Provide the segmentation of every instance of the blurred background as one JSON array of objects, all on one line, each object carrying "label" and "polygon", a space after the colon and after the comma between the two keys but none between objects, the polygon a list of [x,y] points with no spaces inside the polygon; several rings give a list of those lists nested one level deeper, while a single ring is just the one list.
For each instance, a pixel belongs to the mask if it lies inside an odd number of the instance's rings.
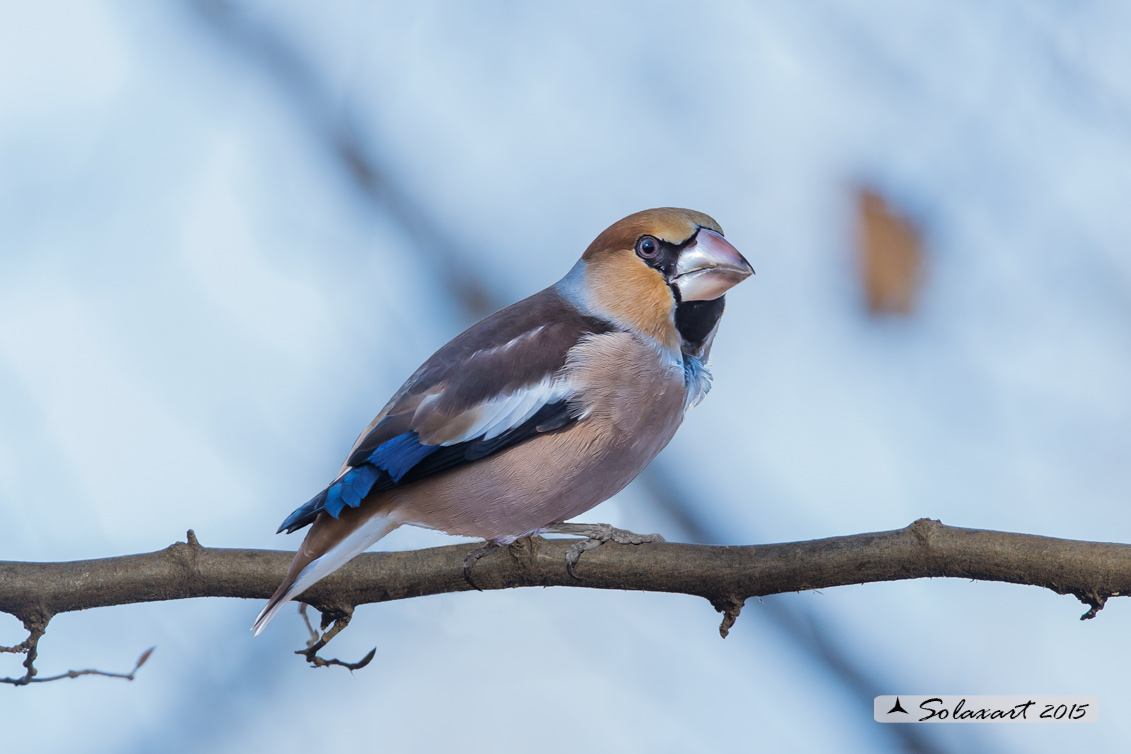
[{"label": "blurred background", "polygon": [[[901,528],[922,515],[960,526],[1130,543],[1131,301],[1131,6],[1118,2],[614,2],[595,4],[180,1],[2,3],[0,21],[0,560],[68,560],[157,550],[195,530],[204,546],[295,548],[300,538],[273,535],[280,520],[329,481],[356,435],[423,359],[482,315],[557,281],[596,234],[623,215],[655,205],[689,206],[715,216],[758,274],[733,292],[714,350],[715,388],[643,479],[586,517],[683,541],[743,545]],[[326,654],[353,660],[378,647],[370,668],[314,670],[292,654],[307,636],[293,608],[253,642],[248,629],[261,603],[212,599],[106,609],[56,617],[40,647],[41,675],[88,667],[125,672],[145,647],[158,647],[134,683],[92,677],[0,692],[0,719],[9,751],[169,752],[377,748],[391,752],[495,749],[661,751],[1027,752],[1122,748],[1130,737],[1126,600],[1113,600],[1094,621],[1080,622],[1085,605],[1035,588],[948,579],[838,588],[751,601],[725,642],[709,604],[690,597],[567,589],[445,595],[363,608]],[[1098,695],[1102,721],[1090,726],[883,726],[872,722],[872,696],[883,693]],[[378,546],[402,550],[458,542],[437,533],[403,528]],[[0,615],[0,645],[23,640],[18,621]],[[20,675],[19,657],[0,654],[0,676]]]}]

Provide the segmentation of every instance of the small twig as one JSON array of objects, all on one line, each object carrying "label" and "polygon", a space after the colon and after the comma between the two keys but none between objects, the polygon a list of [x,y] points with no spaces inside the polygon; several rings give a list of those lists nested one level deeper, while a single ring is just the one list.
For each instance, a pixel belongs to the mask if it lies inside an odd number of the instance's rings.
[{"label": "small twig", "polygon": [[310,635],[310,639],[306,646],[309,650],[314,644],[320,640],[320,634],[313,626],[308,615],[308,604],[304,602],[299,602],[299,612]]},{"label": "small twig", "polygon": [[[354,663],[347,662],[336,658],[323,658],[316,655],[306,655],[307,659],[311,662],[312,666],[317,667],[339,666],[344,667],[351,671],[362,669],[368,665],[375,658],[376,646],[360,660]],[[306,654],[297,650],[296,654]]]},{"label": "small twig", "polygon": [[27,639],[13,647],[6,647],[0,648],[5,652],[26,654],[23,665],[27,670],[21,678],[0,678],[0,682],[18,686],[23,686],[35,681],[37,670],[34,665],[37,654],[38,644],[45,632],[50,618],[38,613],[34,618],[26,618],[22,621],[29,635]]},{"label": "small twig", "polygon": [[32,637],[31,636],[19,644],[10,647],[6,646],[0,646],[0,653],[4,653],[25,654],[33,644]]},{"label": "small twig", "polygon": [[[127,673],[116,673],[94,669],[72,670],[58,675],[46,677],[35,677],[36,671],[34,667],[35,651],[39,639],[43,634],[42,630],[37,636],[33,635],[19,646],[27,645],[28,658],[23,662],[28,671],[22,678],[0,678],[0,683],[22,686],[32,683],[42,683],[88,675],[96,675],[100,676],[125,679],[130,681],[134,680],[136,673],[149,658],[156,647],[151,647],[141,654],[133,669]],[[15,648],[0,647],[3,651],[11,651]]]},{"label": "small twig", "polygon": [[316,653],[320,650],[349,624],[353,611],[353,607],[338,607],[332,610],[324,609],[322,623],[324,628],[331,619],[334,624],[321,636],[311,622],[307,613],[308,603],[300,603],[299,611],[310,634],[310,638],[304,650],[296,650],[295,653],[302,655],[315,667],[341,666],[353,671],[366,667],[375,657],[376,647],[360,660],[352,663],[335,658],[322,658]]}]

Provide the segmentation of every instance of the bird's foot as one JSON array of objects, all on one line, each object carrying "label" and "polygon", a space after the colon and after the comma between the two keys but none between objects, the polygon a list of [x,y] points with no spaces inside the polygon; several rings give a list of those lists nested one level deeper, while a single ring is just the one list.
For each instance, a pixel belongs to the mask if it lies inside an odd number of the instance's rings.
[{"label": "bird's foot", "polygon": [[472,570],[475,564],[478,560],[502,546],[504,543],[497,540],[488,540],[483,546],[472,551],[467,555],[463,561],[462,568],[463,576],[467,583],[477,590],[482,592],[482,588],[475,581],[472,576]]},{"label": "bird's foot", "polygon": [[643,535],[604,524],[560,523],[544,528],[545,533],[574,535],[587,537],[570,545],[566,553],[566,567],[569,574],[575,579],[582,580],[574,571],[582,553],[600,546],[606,542],[637,545],[649,543],[664,542],[664,538],[658,534]]}]

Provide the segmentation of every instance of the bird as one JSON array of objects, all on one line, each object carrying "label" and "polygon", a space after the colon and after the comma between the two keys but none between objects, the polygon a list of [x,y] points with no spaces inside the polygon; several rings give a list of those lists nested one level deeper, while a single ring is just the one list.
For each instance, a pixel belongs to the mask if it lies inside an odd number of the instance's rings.
[{"label": "bird", "polygon": [[465,561],[464,575],[483,553],[533,533],[584,534],[581,551],[609,540],[638,543],[659,540],[606,526],[566,523],[617,493],[636,477],[670,441],[687,413],[710,389],[709,355],[725,305],[725,293],[754,272],[712,217],[693,210],[665,207],[630,214],[601,232],[560,282],[482,319],[438,350],[401,387],[355,441],[341,469],[328,486],[284,520],[278,531],[290,533],[311,526],[284,578],[251,627],[257,636],[287,603],[403,524],[483,539],[487,543]]}]

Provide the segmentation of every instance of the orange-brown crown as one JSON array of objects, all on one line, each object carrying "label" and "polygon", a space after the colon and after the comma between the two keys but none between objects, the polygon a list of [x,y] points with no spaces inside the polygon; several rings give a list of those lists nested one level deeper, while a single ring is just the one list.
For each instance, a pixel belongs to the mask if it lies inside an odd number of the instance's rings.
[{"label": "orange-brown crown", "polygon": [[650,235],[663,241],[678,245],[688,240],[701,226],[725,235],[716,221],[708,215],[693,210],[665,207],[640,211],[624,218],[607,228],[590,244],[582,258],[587,262],[599,256],[621,250],[632,252],[636,241],[641,235]]}]

